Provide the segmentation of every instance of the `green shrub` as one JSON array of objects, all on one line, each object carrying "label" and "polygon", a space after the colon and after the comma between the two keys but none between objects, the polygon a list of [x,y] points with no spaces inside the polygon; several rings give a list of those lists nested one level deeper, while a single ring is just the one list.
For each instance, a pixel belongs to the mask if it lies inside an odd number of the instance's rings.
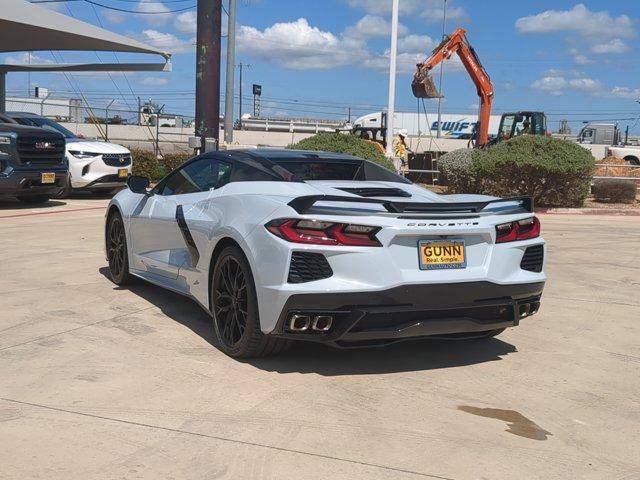
[{"label": "green shrub", "polygon": [[440,173],[439,183],[446,185],[451,193],[480,193],[481,186],[472,169],[473,155],[473,150],[469,149],[459,149],[447,153],[441,156],[437,162],[437,166]]},{"label": "green shrub", "polygon": [[637,188],[635,180],[619,179],[598,179],[594,181],[593,192],[595,199],[600,202],[623,203],[634,203],[637,195]]},{"label": "green shrub", "polygon": [[573,142],[543,136],[523,135],[497,144],[484,150],[474,150],[473,155],[472,168],[473,174],[481,181],[481,193],[503,197],[525,195],[534,197],[537,206],[580,207],[589,193],[591,177],[591,173],[594,167],[594,158],[588,150]]},{"label": "green shrub", "polygon": [[133,162],[133,175],[140,175],[148,178],[153,182],[160,180],[165,174],[165,170],[156,157],[153,151],[132,148],[131,151]]},{"label": "green shrub", "polygon": [[320,133],[311,137],[304,139],[297,143],[288,146],[289,149],[310,150],[324,151],[341,153],[355,156],[367,159],[395,172],[395,168],[392,162],[383,155],[372,142],[367,141],[353,135],[337,133]]},{"label": "green shrub", "polygon": [[161,162],[164,166],[166,171],[169,172],[176,169],[188,160],[194,156],[192,153],[184,152],[176,152],[163,155],[163,158]]}]

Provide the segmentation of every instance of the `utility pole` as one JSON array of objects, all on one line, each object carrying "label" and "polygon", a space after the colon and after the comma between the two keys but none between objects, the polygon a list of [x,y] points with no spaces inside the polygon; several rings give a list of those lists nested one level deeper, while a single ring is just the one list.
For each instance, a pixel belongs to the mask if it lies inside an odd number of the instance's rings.
[{"label": "utility pole", "polygon": [[[442,133],[441,108],[442,96],[443,70],[444,62],[440,62],[439,83],[438,90],[440,94],[438,98],[437,115],[438,126],[437,133],[437,138],[440,138]],[[446,33],[446,14],[447,0],[442,0],[444,1],[443,8],[443,13],[442,36],[442,40],[444,40]]]},{"label": "utility pole", "polygon": [[236,6],[236,0],[229,0],[228,24],[227,45],[226,70],[225,108],[224,121],[224,137],[225,143],[229,144],[233,142],[233,124],[234,102],[234,74],[235,40]]},{"label": "utility pole", "polygon": [[217,149],[219,142],[220,89],[221,27],[221,20],[222,0],[197,0],[197,47],[196,70],[196,106],[195,135],[200,138],[200,151],[205,153],[207,146],[206,138],[213,138]]},{"label": "utility pole", "polygon": [[[391,37],[390,54],[389,86],[388,99],[387,119],[386,124],[386,156],[390,158],[393,157],[393,124],[395,104],[395,92],[396,70],[397,45],[398,29],[398,16],[399,0],[393,0],[392,9]],[[399,169],[399,165],[395,166]]]},{"label": "utility pole", "polygon": [[242,90],[243,84],[243,69],[252,67],[250,64],[245,64],[241,62],[238,64],[239,70],[239,99],[240,97],[239,105],[239,123],[240,131],[242,128],[243,102]]}]

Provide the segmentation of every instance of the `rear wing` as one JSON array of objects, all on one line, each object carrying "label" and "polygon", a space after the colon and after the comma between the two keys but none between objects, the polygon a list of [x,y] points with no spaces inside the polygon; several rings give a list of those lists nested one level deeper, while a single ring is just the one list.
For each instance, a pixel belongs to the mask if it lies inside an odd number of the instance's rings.
[{"label": "rear wing", "polygon": [[519,210],[523,210],[530,213],[534,212],[534,203],[532,197],[518,197],[498,199],[475,202],[445,202],[429,203],[407,202],[397,202],[371,198],[367,198],[327,195],[312,195],[297,197],[287,204],[300,214],[305,214],[318,202],[337,202],[371,204],[377,204],[382,205],[389,213],[478,213],[488,206],[501,203],[517,203],[508,211]]}]

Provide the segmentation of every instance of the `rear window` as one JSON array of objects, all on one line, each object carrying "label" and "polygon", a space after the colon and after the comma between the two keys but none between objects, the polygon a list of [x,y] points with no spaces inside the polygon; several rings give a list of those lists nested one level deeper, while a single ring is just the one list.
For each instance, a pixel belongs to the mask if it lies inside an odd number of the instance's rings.
[{"label": "rear window", "polygon": [[361,169],[362,163],[347,162],[305,161],[277,161],[277,163],[293,174],[298,180],[361,180]]}]

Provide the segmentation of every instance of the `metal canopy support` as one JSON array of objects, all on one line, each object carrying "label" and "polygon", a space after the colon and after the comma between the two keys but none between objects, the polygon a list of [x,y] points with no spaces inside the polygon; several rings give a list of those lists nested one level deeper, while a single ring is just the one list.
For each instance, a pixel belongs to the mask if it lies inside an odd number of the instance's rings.
[{"label": "metal canopy support", "polygon": [[166,72],[171,71],[172,66],[169,57],[165,63],[149,63],[85,64],[48,64],[38,65],[34,64],[28,65],[0,65],[0,113],[6,112],[6,76],[8,72],[39,72],[43,73],[56,72],[107,72],[120,71],[124,72],[131,71],[151,71]]}]

